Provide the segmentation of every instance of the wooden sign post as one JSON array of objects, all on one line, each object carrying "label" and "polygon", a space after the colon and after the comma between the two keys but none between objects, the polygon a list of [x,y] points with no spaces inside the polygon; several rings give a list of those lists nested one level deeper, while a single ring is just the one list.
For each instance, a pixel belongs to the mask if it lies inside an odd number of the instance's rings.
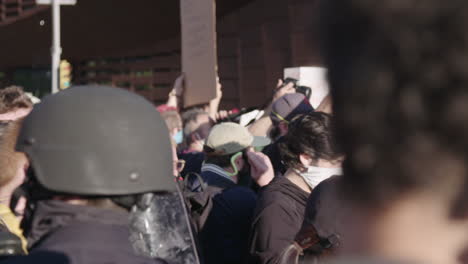
[{"label": "wooden sign post", "polygon": [[217,73],[217,59],[216,36],[216,9],[215,0],[180,0],[181,7],[182,59],[182,70],[185,75],[184,107],[207,103],[216,97]]}]

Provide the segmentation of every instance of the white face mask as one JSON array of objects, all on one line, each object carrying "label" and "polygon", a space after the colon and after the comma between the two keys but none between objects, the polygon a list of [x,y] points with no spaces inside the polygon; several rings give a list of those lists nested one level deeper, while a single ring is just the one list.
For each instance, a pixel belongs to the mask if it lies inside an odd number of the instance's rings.
[{"label": "white face mask", "polygon": [[313,189],[321,182],[335,175],[342,175],[342,168],[324,168],[320,167],[310,166],[306,172],[298,172],[298,173],[306,182],[309,186]]}]

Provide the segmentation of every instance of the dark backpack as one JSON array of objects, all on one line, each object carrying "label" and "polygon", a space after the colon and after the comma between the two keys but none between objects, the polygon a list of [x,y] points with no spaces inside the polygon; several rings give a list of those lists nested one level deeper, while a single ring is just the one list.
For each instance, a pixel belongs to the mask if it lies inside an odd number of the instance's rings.
[{"label": "dark backpack", "polygon": [[[224,190],[228,188],[232,187],[232,185],[219,186],[212,186],[207,184],[198,173],[193,173],[188,174],[182,182],[181,181],[182,185],[181,189],[184,197],[188,212],[190,216],[194,230],[198,235],[203,228],[208,218],[213,207],[213,198]],[[194,189],[193,181],[190,180],[197,180],[198,185]]]},{"label": "dark backpack", "polygon": [[[229,188],[231,186],[209,186],[198,173],[191,172],[181,181],[179,183],[184,199],[185,204],[189,215],[191,228],[194,233],[195,241],[198,253],[201,263],[204,263],[204,259],[200,244],[201,239],[201,233],[213,207],[213,198],[218,194],[222,192],[225,188]],[[198,184],[197,188],[193,189],[192,179],[198,180]]]}]

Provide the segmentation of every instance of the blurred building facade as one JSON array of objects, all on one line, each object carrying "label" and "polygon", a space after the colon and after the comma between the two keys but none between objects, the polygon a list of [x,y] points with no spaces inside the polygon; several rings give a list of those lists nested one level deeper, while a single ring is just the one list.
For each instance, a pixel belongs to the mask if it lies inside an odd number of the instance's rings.
[{"label": "blurred building facade", "polygon": [[[73,65],[72,84],[96,83],[112,85],[128,89],[143,95],[155,103],[160,103],[165,100],[174,80],[180,73],[180,29],[178,1],[162,1],[142,0],[134,1],[112,0],[79,0],[76,7],[62,7],[62,41],[63,51],[62,58],[66,59]],[[259,106],[268,99],[277,81],[283,74],[283,68],[308,65],[320,65],[318,42],[313,33],[316,23],[316,14],[309,12],[317,9],[317,0],[246,0],[242,1],[218,0],[217,25],[219,75],[224,88],[222,107]],[[50,24],[50,8],[29,5],[29,9],[23,11],[22,5],[31,0],[0,0],[0,76],[0,85],[19,84],[38,94],[48,90],[48,71],[51,29]],[[15,14],[11,9],[20,10]]]}]

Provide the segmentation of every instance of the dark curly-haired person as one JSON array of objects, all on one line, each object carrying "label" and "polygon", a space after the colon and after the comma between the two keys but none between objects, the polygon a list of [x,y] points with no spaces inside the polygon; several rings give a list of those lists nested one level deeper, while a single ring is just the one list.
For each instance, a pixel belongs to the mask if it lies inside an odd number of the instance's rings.
[{"label": "dark curly-haired person", "polygon": [[351,202],[355,213],[347,223],[347,232],[341,253],[375,260],[358,260],[354,262],[348,258],[343,263],[414,263],[447,264],[463,263],[458,259],[468,244],[468,8],[468,0],[441,0],[329,0],[322,1],[321,16],[321,36],[325,65],[328,69],[336,126],[337,138],[347,158],[343,165],[342,188],[345,199]]},{"label": "dark curly-haired person", "polygon": [[305,206],[309,195],[318,183],[332,176],[341,174],[342,155],[335,144],[331,128],[331,115],[319,112],[313,112],[295,117],[288,126],[289,131],[284,140],[279,146],[282,159],[288,169],[283,177],[277,177],[268,185],[261,190],[253,222],[250,243],[250,254],[249,263],[277,263],[283,250],[292,243],[301,226],[304,216]]},{"label": "dark curly-haired person", "polygon": [[10,86],[5,88],[0,89],[0,121],[11,121],[19,119],[24,117],[29,114],[33,107],[33,103],[29,97],[27,96],[22,87],[16,86]]}]

